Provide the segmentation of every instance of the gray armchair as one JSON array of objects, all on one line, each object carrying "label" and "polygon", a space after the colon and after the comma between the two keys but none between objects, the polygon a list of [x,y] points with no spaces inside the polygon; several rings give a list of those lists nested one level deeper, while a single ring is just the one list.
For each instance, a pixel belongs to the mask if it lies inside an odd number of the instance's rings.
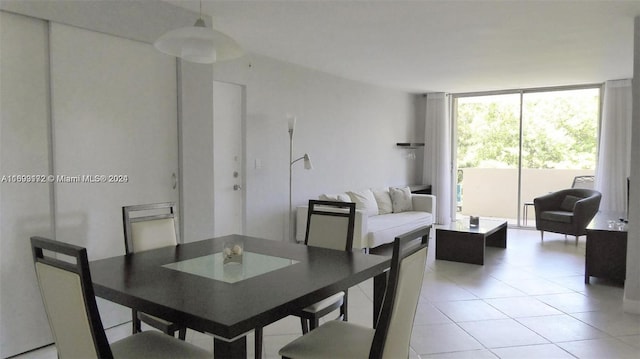
[{"label": "gray armchair", "polygon": [[579,236],[586,234],[586,227],[598,211],[601,198],[601,193],[595,190],[579,188],[575,188],[557,191],[534,199],[534,203],[536,218],[536,229],[541,230],[541,240],[544,240],[544,231],[558,233],[575,236],[577,246]]}]

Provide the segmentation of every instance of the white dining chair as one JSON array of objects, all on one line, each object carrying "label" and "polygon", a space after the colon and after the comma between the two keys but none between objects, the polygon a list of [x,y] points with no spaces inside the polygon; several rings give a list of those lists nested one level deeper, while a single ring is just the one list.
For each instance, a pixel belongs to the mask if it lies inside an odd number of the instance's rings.
[{"label": "white dining chair", "polygon": [[86,249],[81,247],[40,237],[31,237],[31,244],[36,275],[45,309],[55,344],[58,358],[157,358],[212,358],[213,354],[205,350],[175,338],[153,331],[138,333],[110,344],[107,339],[98,310],[92,283]]},{"label": "white dining chair", "polygon": [[[356,205],[352,202],[325,201],[319,200],[310,200],[308,206],[307,227],[305,237],[305,245],[347,251],[351,252],[353,244],[354,228]],[[348,321],[348,291],[345,290],[322,300],[292,314],[301,318],[302,331],[303,335],[319,326],[319,319],[340,308],[339,319]]]},{"label": "white dining chair", "polygon": [[[384,358],[389,359],[408,358],[410,340],[417,306],[422,286],[426,263],[428,239],[431,225],[407,233],[395,238],[390,269],[388,273],[388,282],[382,308],[375,329],[352,323],[336,320],[324,324],[284,346],[278,353],[284,358]],[[416,238],[421,238],[420,243],[413,243]]]},{"label": "white dining chair", "polygon": [[[177,231],[175,212],[175,203],[171,202],[126,206],[122,206],[122,212],[126,255],[127,254],[168,246],[175,246],[180,243]],[[132,330],[134,334],[141,331],[141,321],[173,337],[177,331],[180,339],[185,340],[187,327],[158,317],[132,309]]]}]

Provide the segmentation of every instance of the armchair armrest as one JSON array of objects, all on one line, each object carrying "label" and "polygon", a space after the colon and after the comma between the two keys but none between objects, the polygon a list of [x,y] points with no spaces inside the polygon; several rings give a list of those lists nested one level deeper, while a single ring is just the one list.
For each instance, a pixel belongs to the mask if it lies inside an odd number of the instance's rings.
[{"label": "armchair armrest", "polygon": [[436,215],[436,198],[434,195],[418,194],[411,194],[413,210],[418,211],[428,212],[432,214],[435,221]]},{"label": "armchair armrest", "polygon": [[354,229],[353,248],[358,249],[368,248],[368,238],[367,240],[368,232],[368,216],[364,210],[360,210],[356,209],[354,225]]},{"label": "armchair armrest", "polygon": [[576,202],[574,206],[574,217],[576,221],[577,228],[586,228],[589,223],[594,217],[598,211],[601,198],[600,196],[594,196],[590,197],[584,198]]}]

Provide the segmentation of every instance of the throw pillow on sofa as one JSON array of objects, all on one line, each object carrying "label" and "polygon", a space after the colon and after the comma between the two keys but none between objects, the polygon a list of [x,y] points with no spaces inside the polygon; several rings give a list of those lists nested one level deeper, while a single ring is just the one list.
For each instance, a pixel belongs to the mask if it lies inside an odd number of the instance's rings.
[{"label": "throw pillow on sofa", "polygon": [[389,190],[392,201],[393,213],[397,213],[409,211],[413,210],[410,187],[406,187],[404,188],[390,188]]},{"label": "throw pillow on sofa", "polygon": [[359,209],[364,210],[368,216],[378,215],[378,206],[372,191],[369,189],[364,190],[346,192],[350,197],[352,202],[356,203],[356,208]]},{"label": "throw pillow on sofa", "polygon": [[352,201],[349,195],[345,193],[342,193],[338,194],[321,194],[319,197],[320,200],[331,201],[346,202],[350,202]]},{"label": "throw pillow on sofa", "polygon": [[393,209],[391,197],[387,188],[383,188],[381,189],[372,189],[373,194],[377,203],[378,209],[378,214],[382,215],[383,214],[388,214],[393,212]]}]

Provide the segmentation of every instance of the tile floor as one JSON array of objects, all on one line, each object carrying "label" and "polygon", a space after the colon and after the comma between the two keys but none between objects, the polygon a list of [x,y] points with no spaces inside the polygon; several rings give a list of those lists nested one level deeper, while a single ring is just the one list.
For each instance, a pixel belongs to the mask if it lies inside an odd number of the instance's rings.
[{"label": "tile floor", "polygon": [[[411,342],[411,358],[640,358],[640,316],[622,312],[623,287],[593,278],[590,285],[584,284],[584,236],[576,247],[573,239],[565,240],[563,235],[546,234],[544,243],[540,242],[539,232],[521,229],[508,229],[508,249],[487,248],[485,266],[435,260],[435,243],[432,239],[427,266]],[[265,328],[264,358],[277,358],[278,349],[301,334],[299,322],[296,318],[288,317]],[[367,281],[349,291],[350,321],[371,325],[372,309],[372,281]],[[189,330],[187,337],[188,341],[212,350],[212,337]],[[19,356],[19,358],[56,358],[55,348],[50,346]],[[107,330],[111,341],[129,335],[130,323]],[[247,339],[249,355],[253,356],[253,334]]]}]

